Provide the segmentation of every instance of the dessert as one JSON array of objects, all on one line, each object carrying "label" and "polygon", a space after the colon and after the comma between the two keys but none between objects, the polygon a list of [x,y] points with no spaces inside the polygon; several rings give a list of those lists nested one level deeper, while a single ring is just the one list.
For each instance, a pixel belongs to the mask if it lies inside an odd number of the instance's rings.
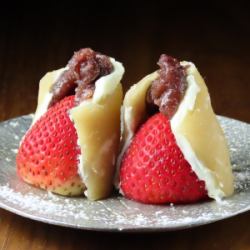
[{"label": "dessert", "polygon": [[209,94],[204,81],[194,64],[190,62],[180,62],[176,59],[166,55],[162,55],[158,63],[161,69],[143,78],[140,82],[131,87],[124,97],[122,116],[122,146],[118,161],[118,168],[116,181],[121,193],[128,198],[145,203],[159,204],[164,203],[188,203],[202,200],[208,197],[218,200],[231,195],[233,191],[233,178],[228,149],[224,135],[212,108]]},{"label": "dessert", "polygon": [[97,200],[108,196],[111,192],[116,158],[118,152],[120,135],[120,107],[123,99],[121,81],[124,71],[122,64],[109,57],[96,52],[86,47],[75,53],[65,68],[47,73],[40,81],[37,107],[33,122],[21,142],[16,161],[18,174],[25,182],[58,194],[71,196],[84,193],[90,200]]}]

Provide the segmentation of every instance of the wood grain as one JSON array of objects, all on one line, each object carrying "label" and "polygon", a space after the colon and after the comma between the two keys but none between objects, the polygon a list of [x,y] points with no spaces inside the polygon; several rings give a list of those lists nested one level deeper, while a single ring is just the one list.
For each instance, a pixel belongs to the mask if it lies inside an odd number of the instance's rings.
[{"label": "wood grain", "polygon": [[[90,46],[123,62],[127,70],[123,82],[126,89],[145,75],[151,72],[157,68],[156,63],[160,54],[164,52],[182,59],[193,61],[198,67],[205,78],[210,91],[214,109],[216,113],[245,121],[250,123],[250,73],[249,69],[250,61],[250,21],[248,9],[244,6],[228,4],[224,6],[219,4],[213,8],[207,7],[201,11],[192,6],[180,8],[173,4],[169,6],[146,4],[143,8],[139,6],[132,7],[116,5],[110,8],[102,6],[98,9],[91,6],[70,6],[62,2],[60,6],[38,6],[35,11],[30,11],[23,5],[13,9],[9,6],[1,8],[0,26],[0,121],[35,111],[39,79],[48,71],[61,67],[66,64],[73,51],[81,47]],[[221,249],[250,250],[250,212],[213,224],[178,232],[147,234],[124,234],[81,231],[58,227],[44,224],[20,217],[0,209],[0,250],[30,249],[37,249],[153,249]]]}]

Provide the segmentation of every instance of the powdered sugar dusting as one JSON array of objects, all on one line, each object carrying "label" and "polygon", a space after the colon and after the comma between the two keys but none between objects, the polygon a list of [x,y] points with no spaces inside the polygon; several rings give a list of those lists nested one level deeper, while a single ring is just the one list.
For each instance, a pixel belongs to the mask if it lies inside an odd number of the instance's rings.
[{"label": "powdered sugar dusting", "polygon": [[13,127],[14,127],[14,128],[18,126],[20,124],[16,121],[12,121],[8,124]]},{"label": "powdered sugar dusting", "polygon": [[14,148],[16,149],[11,149],[11,151],[15,154],[19,153],[18,152],[18,149]]},{"label": "powdered sugar dusting", "polygon": [[235,200],[224,200],[219,204],[214,201],[193,205],[179,206],[159,206],[145,205],[130,201],[123,198],[113,198],[103,201],[95,202],[91,202],[84,198],[66,198],[56,195],[38,190],[38,193],[33,190],[24,193],[16,191],[9,184],[0,186],[0,200],[4,202],[4,207],[11,210],[19,208],[21,215],[28,215],[21,213],[23,211],[38,219],[47,220],[51,221],[55,224],[66,224],[70,226],[79,227],[103,228],[123,230],[135,228],[178,228],[201,224],[231,216],[239,212],[238,208],[245,209],[247,203],[243,202],[238,203],[237,208],[235,205]]},{"label": "powdered sugar dusting", "polygon": [[[53,213],[53,214],[57,212],[60,213],[60,216],[63,217],[69,216],[73,209],[74,208],[69,199],[65,199],[63,204],[62,202],[62,204],[58,202],[59,200],[57,196],[49,194],[47,194],[43,196],[38,196],[31,193],[24,194],[15,191],[8,185],[4,186],[1,186],[0,195],[2,198],[10,201],[15,205],[21,205],[21,206],[24,210],[28,210],[32,212],[38,212],[38,210],[40,214],[45,215]],[[84,213],[78,213],[76,217],[81,218],[88,219],[88,216]]]}]

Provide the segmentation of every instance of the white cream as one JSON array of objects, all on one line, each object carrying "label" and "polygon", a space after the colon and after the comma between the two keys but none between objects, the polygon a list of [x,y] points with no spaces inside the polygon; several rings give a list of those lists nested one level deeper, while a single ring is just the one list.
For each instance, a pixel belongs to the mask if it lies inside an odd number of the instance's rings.
[{"label": "white cream", "polygon": [[100,103],[102,99],[114,92],[114,91],[121,80],[125,70],[124,69],[123,65],[119,62],[115,61],[115,59],[114,58],[110,58],[110,60],[113,66],[113,71],[109,74],[105,76],[102,77],[95,82],[95,89],[93,97],[93,102],[96,103]]}]

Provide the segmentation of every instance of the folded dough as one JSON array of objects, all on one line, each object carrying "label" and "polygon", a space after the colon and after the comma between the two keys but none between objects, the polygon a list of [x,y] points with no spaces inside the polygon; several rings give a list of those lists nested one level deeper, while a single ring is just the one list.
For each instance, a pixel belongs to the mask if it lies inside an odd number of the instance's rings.
[{"label": "folded dough", "polygon": [[[176,139],[178,145],[185,157],[200,180],[204,180],[209,197],[219,200],[223,197],[230,196],[233,192],[233,176],[228,147],[225,137],[212,108],[209,94],[204,81],[194,64],[189,62],[181,62],[181,66],[185,66],[187,74],[186,79],[188,85],[183,99],[174,115],[170,120],[172,131]],[[158,77],[158,73],[155,72],[143,78],[140,82],[131,87],[125,96],[123,104],[122,125],[122,147],[121,152],[118,158],[118,168],[116,176],[116,185],[118,185],[119,166],[123,155],[130,143],[135,133],[146,117],[146,102],[145,100],[147,91],[153,81]]]},{"label": "folded dough", "polygon": [[[79,155],[79,163],[78,170],[81,177],[86,188],[85,193],[88,198],[92,200],[100,199],[108,196],[112,189],[116,158],[118,152],[120,136],[120,109],[123,97],[121,81],[124,71],[122,64],[111,58],[110,59],[114,69],[110,74],[100,77],[95,83],[95,89],[93,97],[82,102],[77,106],[73,108],[69,111],[69,115],[76,129],[78,137],[78,141],[81,151],[81,155]],[[50,90],[52,86],[67,68],[63,68],[58,70],[47,73],[41,80],[39,86],[38,104],[34,118],[33,124],[47,111],[49,104],[52,99],[52,94]]]}]

